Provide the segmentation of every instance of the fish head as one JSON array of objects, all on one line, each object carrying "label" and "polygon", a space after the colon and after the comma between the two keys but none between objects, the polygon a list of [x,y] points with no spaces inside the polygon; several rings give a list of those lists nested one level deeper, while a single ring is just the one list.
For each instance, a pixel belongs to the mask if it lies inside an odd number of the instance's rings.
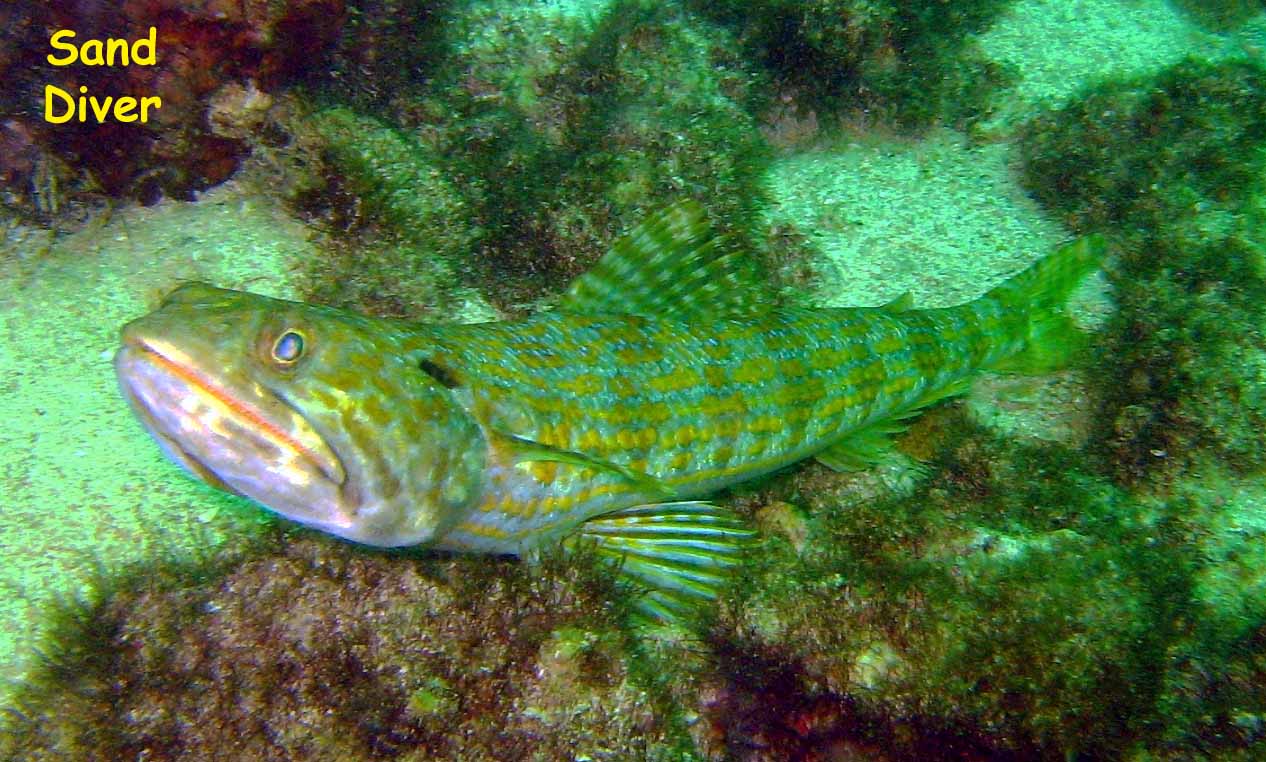
[{"label": "fish head", "polygon": [[251,499],[292,520],[353,541],[380,546],[416,545],[435,541],[469,511],[481,493],[487,448],[480,428],[452,398],[449,389],[421,369],[406,348],[418,326],[194,283],[176,288],[155,311],[124,326],[114,363],[121,389],[136,414],[167,456],[210,485]]}]

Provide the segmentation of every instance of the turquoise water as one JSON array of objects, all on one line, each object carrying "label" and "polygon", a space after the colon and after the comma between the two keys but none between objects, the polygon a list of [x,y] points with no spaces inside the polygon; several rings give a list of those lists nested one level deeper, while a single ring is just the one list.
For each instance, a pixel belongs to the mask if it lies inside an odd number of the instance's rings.
[{"label": "turquoise water", "polygon": [[[1157,0],[949,4],[979,18],[972,42],[914,62],[918,45],[941,39],[881,4],[770,4],[769,15],[705,12],[669,4],[453,4],[427,11],[406,3],[297,11],[294,26],[262,13],[239,22],[282,31],[246,48],[194,88],[199,37],[159,23],[160,70],[185,77],[148,133],[169,139],[160,150],[121,131],[96,137],[143,158],[101,158],[70,127],[41,127],[57,163],[13,175],[0,254],[0,477],[9,521],[0,526],[0,665],[12,683],[9,702],[19,710],[0,748],[15,759],[1258,759],[1266,742],[1266,491],[1258,473],[1266,362],[1254,305],[1261,257],[1263,77],[1218,65],[1260,66],[1266,20],[1253,3],[1224,3],[1217,14]],[[389,555],[279,528],[260,508],[189,479],[156,448],[118,394],[111,359],[120,329],[185,279],[429,321],[515,318],[548,303],[621,232],[655,208],[684,196],[701,200],[721,227],[750,249],[789,301],[835,306],[876,305],[909,293],[919,309],[965,302],[1075,235],[1102,231],[1114,246],[1107,273],[1092,278],[1074,298],[1072,314],[1098,341],[1075,367],[1040,377],[983,376],[964,399],[926,414],[900,442],[899,455],[860,474],[834,474],[810,463],[719,499],[752,519],[768,542],[706,635],[632,632],[612,609],[621,595],[582,563]],[[1084,134],[1053,118],[1044,144],[1031,124],[1067,104],[1094,102]],[[235,141],[234,172],[190,146]],[[77,596],[100,627],[67,627],[62,611]],[[1088,102],[1085,88],[1129,82],[1132,96]],[[1094,154],[1097,123],[1134,136]],[[58,23],[115,28],[78,5]],[[299,53],[288,33],[328,40],[325,55]],[[798,19],[809,53],[769,30]],[[61,74],[44,69],[12,77],[27,92]],[[1172,68],[1189,55],[1213,63],[1198,73]],[[1033,145],[1072,157],[1045,163]],[[24,716],[54,730],[25,735]],[[255,44],[292,63],[261,62]]]}]

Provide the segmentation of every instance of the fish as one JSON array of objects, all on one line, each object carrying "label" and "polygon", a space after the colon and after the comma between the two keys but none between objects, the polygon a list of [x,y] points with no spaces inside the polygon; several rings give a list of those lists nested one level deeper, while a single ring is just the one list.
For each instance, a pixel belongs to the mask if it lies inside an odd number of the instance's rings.
[{"label": "fish", "polygon": [[752,274],[751,259],[714,232],[701,205],[684,201],[648,217],[571,284],[554,308],[520,319],[467,324],[434,324],[382,318],[191,282],[175,288],[154,311],[124,325],[114,363],[122,395],[167,457],[215,488],[249,498],[285,518],[356,543],[382,547],[423,546],[440,550],[533,557],[547,547],[592,548],[637,589],[637,611],[654,620],[683,621],[715,599],[759,540],[747,520],[708,499],[719,491],[812,457],[838,471],[866,468],[882,459],[911,417],[933,404],[962,393],[980,371],[1040,373],[1065,365],[1086,341],[1064,306],[1079,281],[1100,265],[1104,243],[1093,236],[1068,244],[972,301],[948,308],[914,309],[908,296],[871,308],[782,307]]}]

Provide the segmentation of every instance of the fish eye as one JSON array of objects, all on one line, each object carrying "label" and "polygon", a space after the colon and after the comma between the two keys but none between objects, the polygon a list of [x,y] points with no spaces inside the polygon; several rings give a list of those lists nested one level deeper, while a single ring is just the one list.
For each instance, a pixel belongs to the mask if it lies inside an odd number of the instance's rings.
[{"label": "fish eye", "polygon": [[305,347],[305,341],[303,335],[293,330],[288,330],[279,335],[273,345],[271,354],[274,361],[285,366],[292,365],[302,357]]}]

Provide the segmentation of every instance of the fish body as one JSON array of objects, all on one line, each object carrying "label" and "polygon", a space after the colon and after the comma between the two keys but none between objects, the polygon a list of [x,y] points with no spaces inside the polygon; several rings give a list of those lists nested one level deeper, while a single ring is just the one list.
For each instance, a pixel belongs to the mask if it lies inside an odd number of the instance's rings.
[{"label": "fish body", "polygon": [[664,618],[713,596],[752,535],[737,516],[696,499],[811,456],[837,468],[862,467],[876,458],[887,435],[924,406],[957,393],[983,369],[1043,370],[1065,361],[1078,335],[1060,308],[1072,286],[1097,265],[1099,243],[1086,240],[1063,249],[973,302],[950,308],[914,311],[904,300],[876,309],[777,309],[744,278],[741,260],[717,245],[698,207],[683,204],[645,222],[572,286],[557,309],[521,320],[467,325],[431,325],[383,319],[192,283],[175,290],[158,310],[125,326],[115,364],[125,396],[166,454],[212,485],[247,496],[291,519],[357,542],[380,546],[427,545],[450,550],[523,554],[549,543],[587,536],[650,590],[649,612]]},{"label": "fish body", "polygon": [[[468,516],[445,537],[443,545],[504,553],[566,531],[585,518],[670,495],[680,499],[701,497],[817,454],[848,433],[924,405],[1005,352],[1014,340],[995,341],[988,331],[1004,319],[991,304],[892,314],[879,310],[772,311],[762,315],[701,322],[630,315],[579,315],[556,311],[522,321],[432,328],[418,342],[455,383],[453,396],[487,428],[562,452],[583,454],[584,460],[533,459],[517,468],[516,442],[489,451],[486,488]],[[590,467],[589,460],[619,468]]]}]

